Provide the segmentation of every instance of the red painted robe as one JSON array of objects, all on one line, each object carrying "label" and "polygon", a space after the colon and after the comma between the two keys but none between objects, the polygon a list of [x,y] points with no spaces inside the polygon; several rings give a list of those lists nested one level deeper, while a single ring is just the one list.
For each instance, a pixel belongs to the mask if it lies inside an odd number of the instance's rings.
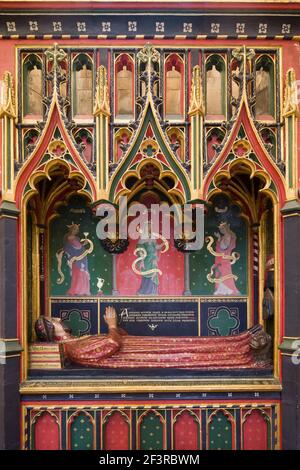
[{"label": "red painted robe", "polygon": [[[70,296],[85,295],[90,295],[90,273],[89,275],[87,256],[85,256],[80,260],[73,261],[71,267],[71,285],[69,289],[66,294]],[[69,260],[73,258],[78,256],[83,255],[86,249],[80,241],[78,237],[68,237],[64,246],[64,250]]]},{"label": "red painted robe", "polygon": [[241,295],[235,284],[235,280],[232,271],[231,260],[226,258],[231,255],[236,246],[236,236],[232,234],[228,243],[223,236],[220,240],[217,240],[216,247],[216,252],[223,255],[215,257],[215,263],[213,267],[215,271],[215,275],[217,280],[214,295]]},{"label": "red painted robe", "polygon": [[219,337],[161,337],[127,336],[119,334],[118,330],[114,330],[108,335],[95,335],[61,342],[61,352],[64,359],[71,363],[87,367],[128,369],[141,368],[215,369],[250,368],[263,367],[255,362],[250,344],[252,334],[248,331],[235,336]]}]

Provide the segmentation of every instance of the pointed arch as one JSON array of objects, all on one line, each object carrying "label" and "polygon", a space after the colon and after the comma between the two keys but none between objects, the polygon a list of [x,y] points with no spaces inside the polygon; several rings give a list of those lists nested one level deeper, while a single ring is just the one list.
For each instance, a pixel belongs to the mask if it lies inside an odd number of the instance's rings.
[{"label": "pointed arch", "polygon": [[270,418],[266,411],[262,409],[255,408],[249,410],[243,414],[242,419],[243,450],[267,450],[271,448],[270,441],[271,440],[270,431],[271,427]]},{"label": "pointed arch", "polygon": [[112,410],[107,413],[103,419],[103,428],[103,443],[102,448],[105,450],[129,450],[131,446],[130,443],[130,419],[126,412],[122,410],[118,409],[119,410]]},{"label": "pointed arch", "polygon": [[273,120],[275,117],[276,102],[275,93],[276,86],[275,79],[275,66],[274,59],[268,54],[261,54],[256,58],[255,69],[256,69],[255,76],[256,99],[255,108],[256,118],[259,120]]},{"label": "pointed arch", "polygon": [[[211,184],[216,174],[222,170],[226,164],[229,154],[233,153],[232,151],[235,141],[238,140],[238,134],[241,127],[242,126],[249,143],[257,160],[255,163],[258,169],[260,167],[262,171],[269,175],[277,189],[279,201],[281,206],[284,204],[286,196],[285,193],[285,189],[284,178],[265,148],[262,140],[257,131],[251,118],[249,108],[245,97],[244,95],[237,118],[230,135],[227,140],[219,156],[213,164],[208,173],[205,179],[203,189],[203,197],[206,198],[211,188]],[[242,161],[237,158],[237,161]]]},{"label": "pointed arch", "polygon": [[154,409],[149,409],[141,414],[138,419],[137,424],[138,446],[137,448],[143,450],[162,450],[166,448],[166,421],[160,412]]},{"label": "pointed arch", "polygon": [[68,449],[77,450],[92,450],[96,448],[96,433],[95,420],[91,413],[87,411],[83,410],[78,410],[69,417],[67,425],[68,429]]},{"label": "pointed arch", "polygon": [[165,62],[165,87],[164,85],[165,93],[165,98],[164,102],[165,110],[165,115],[167,119],[174,120],[182,120],[184,117],[185,102],[184,91],[184,60],[180,55],[175,53],[171,53],[166,57]]},{"label": "pointed arch", "polygon": [[115,97],[115,119],[123,121],[129,120],[134,118],[134,108],[135,104],[134,95],[135,91],[134,76],[134,62],[133,57],[129,54],[125,53],[121,53],[115,60]]},{"label": "pointed arch", "polygon": [[207,445],[207,449],[216,450],[235,450],[236,446],[235,437],[236,430],[235,432],[236,425],[234,417],[230,412],[224,409],[217,409],[210,414],[208,421]]},{"label": "pointed arch", "polygon": [[37,413],[36,413],[31,422],[31,427],[33,431],[32,442],[32,448],[36,450],[59,450],[61,446],[61,425],[60,414],[59,416],[54,412],[49,411],[51,410],[43,410]]},{"label": "pointed arch", "polygon": [[189,409],[184,409],[179,411],[176,415],[173,420],[173,450],[198,450],[200,447],[200,422],[199,418],[196,413]]},{"label": "pointed arch", "polygon": [[127,196],[129,201],[135,198],[137,194],[143,190],[147,190],[147,176],[148,172],[154,180],[154,186],[169,202],[171,204],[175,203],[184,204],[184,200],[182,192],[178,188],[179,179],[170,170],[166,170],[162,163],[158,160],[151,158],[146,158],[138,162],[135,168],[126,172],[121,179],[122,187],[118,187],[118,191],[115,198],[115,203],[118,203],[120,196]]},{"label": "pointed arch", "polygon": [[26,56],[22,65],[23,69],[22,96],[23,113],[23,118],[28,121],[42,119],[43,115],[43,61],[39,54],[31,53]]},{"label": "pointed arch", "polygon": [[[55,135],[55,132],[58,131],[61,137],[61,143],[64,145],[70,156],[70,165],[79,172],[83,174],[86,181],[86,187],[91,193],[94,199],[96,195],[95,181],[89,169],[77,151],[69,134],[65,127],[60,109],[56,99],[56,94],[55,94],[49,110],[48,117],[43,130],[38,140],[35,148],[30,156],[24,164],[16,178],[14,188],[16,203],[17,207],[21,209],[21,203],[25,188],[32,174],[37,170],[42,163],[46,163],[47,160],[51,160],[53,155],[44,156],[48,154],[49,146]],[[62,157],[60,161],[64,161]]]},{"label": "pointed arch", "polygon": [[89,54],[85,53],[79,53],[72,59],[72,96],[73,106],[72,113],[75,120],[80,121],[91,120],[93,116],[93,61]]},{"label": "pointed arch", "polygon": [[218,117],[221,118],[226,116],[226,108],[225,104],[226,96],[225,92],[226,88],[226,67],[225,58],[220,54],[213,53],[206,58],[205,65],[205,79],[206,110],[207,118],[209,119]]},{"label": "pointed arch", "polygon": [[148,97],[140,124],[128,150],[120,162],[116,170],[111,179],[109,189],[109,200],[115,202],[118,184],[125,172],[129,169],[135,158],[139,150],[143,140],[147,132],[148,126],[151,125],[155,137],[165,159],[166,164],[178,177],[182,188],[185,201],[189,201],[191,193],[190,183],[187,175],[183,168],[171,149],[158,120],[151,98]]}]

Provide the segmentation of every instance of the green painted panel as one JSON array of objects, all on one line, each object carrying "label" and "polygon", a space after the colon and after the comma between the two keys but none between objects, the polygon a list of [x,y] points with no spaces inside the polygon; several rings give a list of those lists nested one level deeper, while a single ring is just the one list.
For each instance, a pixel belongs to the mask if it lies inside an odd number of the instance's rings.
[{"label": "green painted panel", "polygon": [[[69,204],[60,208],[60,216],[52,221],[50,225],[49,249],[50,251],[50,291],[52,296],[68,295],[71,297],[75,295],[88,295],[88,289],[91,295],[97,295],[98,291],[97,285],[98,277],[105,280],[102,290],[104,294],[111,294],[112,278],[112,256],[103,249],[96,234],[97,220],[83,198],[77,196],[70,199]],[[85,237],[93,243],[93,249],[91,253],[84,256],[82,260],[76,261],[70,265],[70,261],[73,256],[85,252],[89,246],[88,244],[84,245]],[[74,240],[74,247],[70,241],[69,228],[73,224],[79,224],[79,231]],[[61,268],[64,278],[63,283],[58,282],[62,278],[58,271],[59,259],[58,261],[59,253],[62,248],[64,249],[61,262]],[[84,282],[86,287],[81,286]]]},{"label": "green painted panel", "polygon": [[63,322],[66,327],[69,328],[72,333],[73,336],[83,336],[81,335],[87,332],[85,331],[89,331],[90,327],[90,322],[87,320],[83,318],[82,313],[81,311],[74,309],[69,314],[69,318]]},{"label": "green painted panel", "polygon": [[256,162],[256,163],[260,164],[260,162],[256,155],[252,152],[251,151],[249,155],[249,159],[251,159],[251,160]]},{"label": "green painted panel", "polygon": [[151,412],[144,416],[141,422],[140,429],[140,449],[145,450],[163,450],[163,424],[161,421],[160,417],[153,412]]},{"label": "green painted panel", "polygon": [[234,154],[233,153],[229,153],[224,163],[225,164],[229,163],[235,159],[236,158]]},{"label": "green painted panel", "polygon": [[232,424],[227,417],[222,411],[218,411],[213,417],[209,425],[209,450],[232,450]]},{"label": "green painted panel", "polygon": [[[248,251],[248,230],[246,221],[240,215],[238,207],[231,204],[227,197],[221,195],[215,198],[213,204],[205,218],[205,240],[203,248],[197,252],[191,252],[190,257],[190,285],[192,294],[197,295],[205,295],[209,296],[213,295],[230,296],[247,295]],[[211,237],[212,244],[210,250],[214,250],[218,255],[217,257],[209,251],[209,245],[207,237]],[[230,259],[226,259],[229,255]]]},{"label": "green painted panel", "polygon": [[243,126],[240,126],[240,128],[238,134],[238,138],[240,139],[244,139],[246,136],[246,134]]},{"label": "green painted panel", "polygon": [[229,336],[232,330],[237,327],[238,323],[238,320],[230,315],[230,311],[226,308],[222,307],[217,310],[217,314],[213,317],[208,320],[208,324],[210,328],[217,330],[219,335],[222,336]]},{"label": "green painted panel", "polygon": [[71,450],[89,450],[93,449],[93,426],[91,421],[89,417],[83,413],[79,413],[74,419],[71,426]]}]

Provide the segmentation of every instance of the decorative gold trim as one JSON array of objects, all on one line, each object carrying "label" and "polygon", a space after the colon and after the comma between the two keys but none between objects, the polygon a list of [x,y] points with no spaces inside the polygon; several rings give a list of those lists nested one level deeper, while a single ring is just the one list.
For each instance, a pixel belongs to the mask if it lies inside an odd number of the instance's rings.
[{"label": "decorative gold trim", "polygon": [[287,339],[296,340],[300,339],[300,336],[296,337],[288,336],[283,336],[283,340]]},{"label": "decorative gold trim", "polygon": [[19,341],[19,338],[8,338],[10,339],[4,338],[0,338],[0,341],[3,342],[12,342]]},{"label": "decorative gold trim", "polygon": [[283,219],[284,218],[293,217],[300,217],[300,214],[295,212],[295,213],[286,214],[282,214]]},{"label": "decorative gold trim", "polygon": [[0,219],[7,219],[7,218],[9,219],[18,220],[18,216],[14,216],[3,214],[1,216],[0,214]]},{"label": "decorative gold trim", "polygon": [[263,378],[260,380],[244,378],[236,379],[226,379],[222,378],[202,379],[197,378],[193,379],[158,379],[149,378],[143,380],[139,379],[123,379],[119,379],[102,381],[100,380],[63,380],[59,381],[55,380],[42,380],[26,381],[21,384],[20,389],[21,395],[69,393],[98,393],[117,392],[121,393],[132,392],[179,392],[192,391],[197,392],[224,391],[228,392],[237,391],[253,391],[257,392],[264,391],[281,391],[282,387],[278,380]]}]

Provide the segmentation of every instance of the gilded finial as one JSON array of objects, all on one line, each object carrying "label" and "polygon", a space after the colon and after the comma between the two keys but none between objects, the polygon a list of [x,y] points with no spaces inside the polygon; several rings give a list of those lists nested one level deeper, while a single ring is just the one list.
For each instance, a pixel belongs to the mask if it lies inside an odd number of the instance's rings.
[{"label": "gilded finial", "polygon": [[138,52],[137,57],[140,62],[147,63],[151,66],[152,63],[155,63],[159,61],[160,57],[160,53],[149,43],[148,43]]},{"label": "gilded finial", "polygon": [[96,89],[94,109],[94,115],[97,115],[101,113],[109,116],[110,114],[109,96],[108,87],[107,72],[105,67],[102,64],[97,71],[97,78]]},{"label": "gilded finial", "polygon": [[289,115],[296,114],[294,115],[299,116],[298,96],[297,83],[295,71],[292,67],[287,71],[286,76],[285,90],[284,97],[283,116],[286,117]]},{"label": "gilded finial", "polygon": [[49,49],[45,51],[45,55],[47,59],[49,62],[53,62],[53,66],[55,72],[57,68],[59,63],[66,58],[67,54],[66,53],[63,49],[59,49],[57,43],[55,43],[54,46]]},{"label": "gilded finial", "polygon": [[53,46],[45,51],[45,55],[48,61],[53,63],[53,79],[54,89],[55,91],[58,87],[58,77],[60,72],[59,67],[60,62],[62,62],[67,56],[66,52],[62,49],[59,49],[58,45],[56,42]]},{"label": "gilded finial", "polygon": [[160,58],[160,54],[154,47],[154,46],[149,43],[148,43],[137,53],[137,57],[140,63],[145,63],[146,65],[146,69],[148,85],[147,88],[149,94],[151,94],[151,79],[153,71],[154,71],[153,64],[159,62]]},{"label": "gilded finial", "polygon": [[204,115],[204,109],[203,94],[201,76],[200,67],[201,66],[197,65],[193,68],[192,78],[192,82],[190,102],[189,111],[189,115],[193,115],[198,113],[202,115]]},{"label": "gilded finial", "polygon": [[15,105],[14,95],[13,80],[11,72],[6,71],[3,76],[3,80],[0,80],[0,119],[5,115],[12,118],[16,118]]}]

